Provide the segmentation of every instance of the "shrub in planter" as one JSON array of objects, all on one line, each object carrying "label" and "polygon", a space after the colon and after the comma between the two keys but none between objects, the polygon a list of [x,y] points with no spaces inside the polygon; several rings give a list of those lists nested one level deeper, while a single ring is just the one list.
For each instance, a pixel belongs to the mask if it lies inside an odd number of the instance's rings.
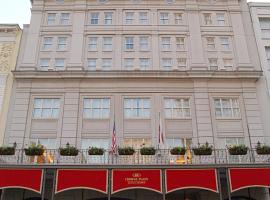
[{"label": "shrub in planter", "polygon": [[260,144],[262,143],[258,142],[256,147],[256,151],[258,155],[269,155],[270,153],[270,146],[268,145],[262,145]]},{"label": "shrub in planter", "polygon": [[212,155],[213,147],[208,144],[210,143],[206,142],[205,144],[201,145],[200,144],[196,147],[195,147],[192,149],[194,153],[194,155]]},{"label": "shrub in planter", "polygon": [[140,154],[143,155],[155,155],[156,151],[157,150],[153,147],[142,147],[140,150]]},{"label": "shrub in planter", "polygon": [[132,155],[136,152],[135,151],[133,147],[121,147],[123,148],[118,148],[118,154],[121,155]]},{"label": "shrub in planter", "polygon": [[59,148],[60,155],[63,156],[77,156],[79,152],[79,151],[76,147],[72,146],[70,146],[69,142],[68,144],[67,142],[66,147]]},{"label": "shrub in planter", "polygon": [[248,147],[246,145],[240,144],[242,145],[232,145],[227,147],[230,155],[246,155],[248,150]]},{"label": "shrub in planter", "polygon": [[103,155],[105,151],[103,148],[91,147],[90,147],[88,151],[88,154],[91,155]]},{"label": "shrub in planter", "polygon": [[24,149],[25,153],[25,155],[30,156],[39,156],[43,155],[44,151],[45,151],[43,146],[40,144],[35,145],[37,144],[31,144],[29,147]]},{"label": "shrub in planter", "polygon": [[186,148],[182,147],[175,147],[170,150],[171,155],[185,155],[186,151]]}]

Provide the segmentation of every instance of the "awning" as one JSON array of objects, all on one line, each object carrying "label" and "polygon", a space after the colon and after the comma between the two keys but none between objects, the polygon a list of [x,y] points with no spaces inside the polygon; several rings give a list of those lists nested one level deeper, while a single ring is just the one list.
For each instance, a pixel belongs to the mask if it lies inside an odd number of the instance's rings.
[{"label": "awning", "polygon": [[97,191],[103,193],[107,193],[108,170],[100,170],[74,169],[58,169],[57,172],[56,185],[56,189],[55,193],[57,193],[68,190],[77,189],[88,189]]},{"label": "awning", "polygon": [[11,188],[20,188],[30,190],[39,193],[41,193],[42,187],[43,174],[43,170],[39,169],[0,169],[0,189]]},{"label": "awning", "polygon": [[216,169],[167,169],[165,172],[166,189],[166,193],[169,193],[177,190],[186,189],[202,189],[212,191],[218,193],[217,178],[217,174]]},{"label": "awning", "polygon": [[162,193],[162,186],[161,170],[155,169],[150,169],[132,170],[128,170],[123,169],[119,170],[112,170],[112,194],[115,193],[126,190],[133,189],[144,189],[154,191],[160,193]]},{"label": "awning", "polygon": [[230,168],[228,169],[229,173],[229,176],[231,192],[250,187],[270,187],[270,168]]}]

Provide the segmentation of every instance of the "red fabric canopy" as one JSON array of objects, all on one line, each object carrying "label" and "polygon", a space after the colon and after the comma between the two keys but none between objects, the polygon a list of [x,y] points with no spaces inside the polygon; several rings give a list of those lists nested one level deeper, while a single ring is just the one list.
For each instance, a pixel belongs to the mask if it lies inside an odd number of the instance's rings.
[{"label": "red fabric canopy", "polygon": [[270,187],[270,168],[230,168],[229,170],[228,168],[229,174],[230,184],[231,192],[250,187]]},{"label": "red fabric canopy", "polygon": [[190,189],[194,188],[203,189],[211,191],[218,193],[217,178],[217,174],[216,169],[169,169],[165,171],[166,178],[166,193],[169,193],[177,190],[186,189]]},{"label": "red fabric canopy", "polygon": [[39,193],[41,193],[42,188],[43,170],[39,169],[0,169],[0,189],[11,188],[20,188],[30,190]]},{"label": "red fabric canopy", "polygon": [[75,189],[89,189],[97,191],[103,193],[107,193],[107,190],[108,170],[97,170],[77,169],[59,169],[58,171],[57,169],[56,189],[55,193],[57,193],[68,190]]},{"label": "red fabric canopy", "polygon": [[121,170],[112,170],[112,193],[116,193],[122,191],[130,189],[145,189],[154,191],[160,193],[162,192],[162,187],[161,170],[152,169],[132,170],[127,170],[123,169]]}]

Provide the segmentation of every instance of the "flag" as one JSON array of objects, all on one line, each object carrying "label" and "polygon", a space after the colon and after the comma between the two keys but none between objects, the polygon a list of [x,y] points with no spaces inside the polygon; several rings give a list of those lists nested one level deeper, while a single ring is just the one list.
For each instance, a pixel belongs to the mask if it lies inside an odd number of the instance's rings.
[{"label": "flag", "polygon": [[114,120],[113,130],[112,137],[112,142],[111,151],[114,155],[116,152],[116,131],[115,122],[115,118]]},{"label": "flag", "polygon": [[164,147],[164,137],[162,123],[161,117],[159,112],[159,139],[158,144],[159,142],[159,147]]}]

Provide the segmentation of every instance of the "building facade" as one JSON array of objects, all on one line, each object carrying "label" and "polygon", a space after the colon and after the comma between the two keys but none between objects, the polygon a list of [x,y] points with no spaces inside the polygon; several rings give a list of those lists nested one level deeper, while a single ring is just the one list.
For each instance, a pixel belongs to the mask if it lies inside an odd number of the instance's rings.
[{"label": "building facade", "polygon": [[0,77],[1,81],[0,86],[0,109],[1,107],[0,114],[0,128],[1,126],[0,135],[0,144],[3,144],[5,130],[9,105],[9,101],[10,99],[13,81],[13,76],[11,72],[15,69],[17,58],[20,42],[22,31],[18,25],[8,24],[0,24]]},{"label": "building facade", "polygon": [[[135,166],[137,170],[142,168],[161,169],[164,178],[168,168],[179,168],[197,166],[211,166],[218,170],[219,193],[201,190],[199,186],[188,190],[176,191],[166,195],[163,188],[163,195],[143,190],[133,190],[112,194],[112,198],[141,199],[175,199],[179,198],[196,200],[203,199],[243,199],[247,198],[262,199],[269,199],[268,191],[261,188],[243,189],[231,194],[229,190],[226,164],[235,163],[246,166],[254,166],[257,160],[248,160],[253,156],[252,151],[244,160],[239,157],[227,157],[226,145],[244,144],[251,149],[255,147],[258,141],[265,144],[268,136],[261,117],[262,107],[257,96],[257,82],[262,75],[257,47],[248,7],[246,1],[230,0],[223,1],[217,0],[189,1],[168,0],[32,0],[32,16],[30,25],[25,25],[17,65],[14,74],[15,79],[4,142],[11,145],[16,141],[18,149],[29,147],[32,143],[41,144],[47,149],[46,159],[38,162],[42,168],[43,164],[59,164],[59,168],[66,164],[55,150],[68,144],[81,149],[79,158],[71,159],[72,168],[81,167],[96,169],[95,162],[86,159],[84,151],[91,147],[100,147],[110,150],[114,139],[118,147],[131,146],[138,149],[144,146],[153,146],[162,151],[159,155],[149,162],[137,154],[124,161],[107,153],[98,167],[109,169],[110,184],[113,179],[114,171],[127,165]],[[62,192],[54,196],[55,184],[55,168],[45,167],[47,192],[43,193],[43,199],[95,199],[102,196],[97,192],[76,190]],[[207,142],[215,149],[215,155],[208,160],[196,160],[196,156],[189,152],[183,158],[175,158],[166,150],[175,147],[185,147],[189,149]],[[27,191],[7,189],[2,196],[23,199],[40,195]],[[33,162],[22,154],[16,155],[20,163],[28,162],[30,169]],[[109,184],[110,197],[113,186]],[[163,134],[164,144],[160,141]],[[134,173],[133,178],[141,175]]]}]

